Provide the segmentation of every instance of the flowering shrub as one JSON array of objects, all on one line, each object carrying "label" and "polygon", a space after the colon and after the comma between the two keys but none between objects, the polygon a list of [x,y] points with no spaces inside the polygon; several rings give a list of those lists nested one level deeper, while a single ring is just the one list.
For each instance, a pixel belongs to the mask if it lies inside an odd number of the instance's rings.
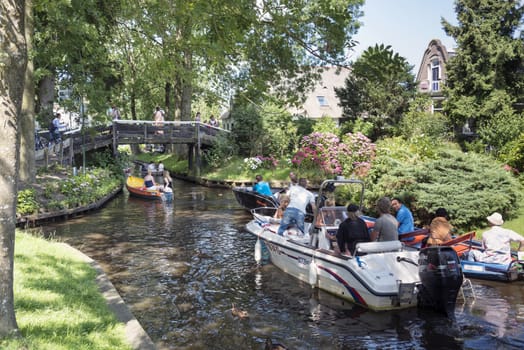
[{"label": "flowering shrub", "polygon": [[347,133],[342,138],[343,143],[340,144],[340,153],[339,158],[344,170],[343,174],[347,176],[354,174],[360,177],[364,177],[370,169],[371,165],[371,161],[375,158],[376,152],[376,145],[369,140],[366,136],[359,132],[355,133]]},{"label": "flowering shrub", "polygon": [[271,169],[275,169],[278,165],[278,160],[271,156],[266,157],[259,155],[258,156],[247,158],[244,159],[244,163],[248,171],[251,170],[257,170],[258,168]]},{"label": "flowering shrub", "polygon": [[329,133],[325,133],[315,132],[302,138],[299,151],[295,155],[292,160],[293,164],[299,169],[307,170],[320,169],[326,175],[365,176],[369,170],[371,165],[371,161],[375,156],[375,151],[376,147],[366,136],[361,133],[348,133],[343,136],[341,141],[336,135]]},{"label": "flowering shrub", "polygon": [[292,160],[293,163],[297,168],[308,169],[320,168],[325,174],[341,174],[342,168],[338,159],[340,139],[335,134],[329,133],[314,132],[312,134],[304,136],[301,141],[299,150],[295,155]]}]

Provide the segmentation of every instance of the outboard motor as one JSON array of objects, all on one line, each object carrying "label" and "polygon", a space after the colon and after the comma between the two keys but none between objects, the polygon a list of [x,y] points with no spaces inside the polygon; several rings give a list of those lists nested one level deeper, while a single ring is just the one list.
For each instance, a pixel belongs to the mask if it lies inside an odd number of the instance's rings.
[{"label": "outboard motor", "polygon": [[417,299],[419,308],[430,308],[439,313],[443,313],[448,317],[454,317],[454,313],[457,296],[463,282],[463,274],[459,258],[456,252],[451,247],[445,246],[434,246],[421,249],[419,256],[419,276],[422,284],[419,288]]}]

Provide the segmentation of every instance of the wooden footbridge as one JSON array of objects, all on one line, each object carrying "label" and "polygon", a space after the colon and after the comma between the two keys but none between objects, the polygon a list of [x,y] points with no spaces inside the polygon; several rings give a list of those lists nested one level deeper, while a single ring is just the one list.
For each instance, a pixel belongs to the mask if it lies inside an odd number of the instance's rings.
[{"label": "wooden footbridge", "polygon": [[201,149],[211,146],[215,141],[218,135],[230,133],[227,130],[210,126],[200,122],[184,121],[167,121],[161,122],[125,120],[113,121],[112,125],[88,128],[81,130],[66,132],[62,133],[62,142],[52,147],[36,151],[36,161],[47,161],[52,153],[57,154],[63,160],[69,158],[69,164],[72,164],[74,155],[86,151],[104,148],[112,147],[113,154],[117,154],[118,145],[127,144],[153,144],[157,145],[184,144],[188,146],[188,159],[189,169],[196,169],[199,173],[200,167],[200,155]]}]

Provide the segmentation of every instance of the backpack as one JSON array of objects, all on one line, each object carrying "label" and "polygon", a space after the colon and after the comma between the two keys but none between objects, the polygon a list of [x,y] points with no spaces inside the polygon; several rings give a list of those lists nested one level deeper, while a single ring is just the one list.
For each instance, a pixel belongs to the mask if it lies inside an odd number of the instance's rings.
[{"label": "backpack", "polygon": [[53,120],[52,120],[49,125],[49,130],[51,133],[55,131],[56,128],[53,122]]}]

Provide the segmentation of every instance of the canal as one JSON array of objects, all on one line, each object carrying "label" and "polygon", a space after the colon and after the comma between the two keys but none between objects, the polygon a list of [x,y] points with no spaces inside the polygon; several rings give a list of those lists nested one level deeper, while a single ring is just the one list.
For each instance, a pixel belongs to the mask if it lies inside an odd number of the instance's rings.
[{"label": "canal", "polygon": [[[159,349],[264,349],[266,338],[292,349],[524,349],[524,282],[509,284],[493,282],[472,281],[476,297],[458,305],[453,320],[415,309],[396,312],[370,312],[310,287],[287,275],[270,264],[258,267],[254,260],[255,237],[245,231],[244,226],[251,216],[237,204],[230,190],[206,188],[186,182],[174,180],[175,201],[170,204],[140,200],[129,196],[126,190],[100,210],[80,218],[45,226],[45,233],[70,244],[96,260],[102,267],[120,294]],[[232,314],[233,305],[236,310],[247,312],[248,317],[241,318]]]}]

